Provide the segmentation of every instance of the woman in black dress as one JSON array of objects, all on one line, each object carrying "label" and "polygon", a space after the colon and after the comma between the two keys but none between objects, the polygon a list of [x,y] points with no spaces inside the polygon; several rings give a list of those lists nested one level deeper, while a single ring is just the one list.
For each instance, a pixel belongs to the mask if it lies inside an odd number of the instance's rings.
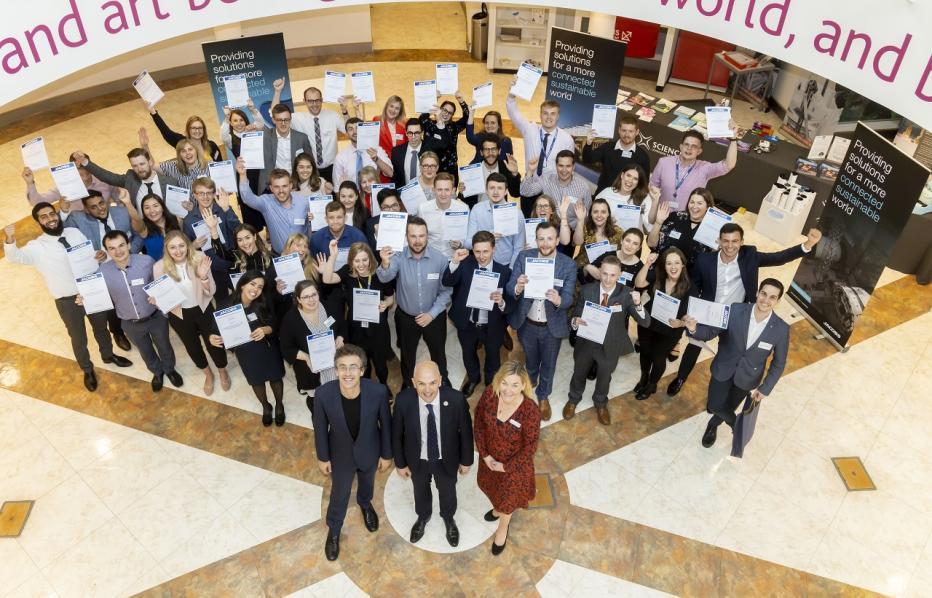
[{"label": "woman in black dress", "polygon": [[[246,379],[251,386],[263,409],[262,422],[264,426],[269,427],[273,420],[273,409],[267,397],[266,382],[271,388],[275,399],[274,420],[277,426],[282,426],[285,422],[285,414],[283,402],[283,380],[285,373],[278,342],[275,338],[274,319],[263,294],[265,279],[261,273],[253,269],[244,273],[238,281],[232,295],[220,303],[219,309],[242,304],[252,331],[251,341],[233,348],[235,354]],[[213,346],[224,347],[223,340],[214,321],[214,333],[208,339]]]},{"label": "woman in black dress", "polygon": [[[418,117],[423,127],[425,141],[429,140],[433,150],[440,156],[439,171],[447,172],[454,176],[455,182],[458,183],[458,167],[457,142],[459,133],[465,129],[470,112],[469,106],[465,102],[461,94],[457,92],[455,97],[461,108],[462,114],[458,120],[453,120],[456,110],[456,103],[446,100],[429,113],[423,113]],[[430,118],[433,114],[435,119]]]}]

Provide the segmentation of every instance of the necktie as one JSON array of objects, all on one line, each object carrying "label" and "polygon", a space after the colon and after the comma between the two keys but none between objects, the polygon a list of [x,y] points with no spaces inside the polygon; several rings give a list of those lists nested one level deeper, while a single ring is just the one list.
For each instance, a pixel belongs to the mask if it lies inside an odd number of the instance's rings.
[{"label": "necktie", "polygon": [[545,133],[542,143],[536,171],[537,176],[540,176],[542,174],[546,157],[546,149],[549,139],[550,133]]},{"label": "necktie", "polygon": [[102,218],[100,219],[99,220],[104,228],[105,233],[108,233],[112,231],[112,228],[109,226],[107,218]]},{"label": "necktie", "polygon": [[417,158],[417,151],[410,151],[409,169],[408,180],[409,182],[417,178],[417,167],[418,163]]},{"label": "necktie", "polygon": [[150,194],[154,194],[153,185],[155,183],[149,182],[145,183],[144,184],[146,185],[147,189],[147,194],[152,195]]},{"label": "necktie", "polygon": [[427,404],[426,406],[428,410],[427,423],[427,451],[428,461],[436,461],[440,459],[439,441],[436,424],[436,418],[433,409],[433,404]]},{"label": "necktie", "polygon": [[57,241],[61,244],[62,244],[66,250],[72,246],[70,244],[64,236],[60,236],[62,237],[58,237]]},{"label": "necktie", "polygon": [[315,139],[316,159],[319,167],[322,163],[322,141],[320,128],[319,121],[319,117],[314,116],[315,130]]},{"label": "necktie", "polygon": [[363,165],[362,150],[356,149],[356,162],[355,166],[356,170],[355,175],[355,179],[358,186],[359,184],[359,180],[360,170],[362,169]]},{"label": "necktie", "polygon": [[608,293],[603,292],[601,301],[600,305],[604,307],[608,307],[608,297],[609,297]]}]

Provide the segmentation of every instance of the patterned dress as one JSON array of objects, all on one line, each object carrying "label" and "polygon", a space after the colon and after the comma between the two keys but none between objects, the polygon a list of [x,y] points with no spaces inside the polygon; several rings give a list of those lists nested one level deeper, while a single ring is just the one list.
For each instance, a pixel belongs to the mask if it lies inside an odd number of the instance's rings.
[{"label": "patterned dress", "polygon": [[[508,421],[502,422],[497,419],[498,398],[490,386],[483,394],[476,408],[474,426],[476,446],[480,457],[478,473],[478,485],[498,513],[509,514],[520,508],[527,508],[529,502],[536,494],[535,482],[534,457],[537,447],[540,430],[540,413],[536,404],[529,397],[525,399]],[[488,455],[502,463],[505,471],[497,472],[490,470],[483,460]],[[517,422],[520,426],[513,425],[512,421]]]}]

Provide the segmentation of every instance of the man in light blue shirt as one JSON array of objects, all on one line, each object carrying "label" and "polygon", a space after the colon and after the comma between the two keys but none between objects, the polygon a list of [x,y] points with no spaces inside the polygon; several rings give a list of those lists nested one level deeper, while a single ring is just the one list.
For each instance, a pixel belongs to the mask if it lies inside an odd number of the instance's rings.
[{"label": "man in light blue shirt", "polygon": [[276,254],[281,254],[289,236],[294,233],[310,234],[310,226],[308,222],[309,198],[292,191],[292,183],[289,173],[282,169],[273,169],[269,176],[269,188],[271,192],[257,197],[249,187],[244,160],[240,157],[237,161],[237,169],[240,174],[240,196],[244,203],[262,214],[268,227],[271,247]]},{"label": "man in light blue shirt", "polygon": [[441,253],[429,247],[427,224],[421,217],[408,217],[406,233],[408,246],[400,253],[396,253],[389,247],[382,248],[380,252],[381,265],[375,273],[384,284],[396,279],[396,299],[399,307],[395,312],[396,331],[401,355],[402,388],[411,387],[419,340],[423,337],[433,361],[438,365],[445,386],[450,386],[447,372],[445,348],[447,332],[447,307],[451,304],[452,289],[441,284],[441,276],[448,263],[447,258]]},{"label": "man in light blue shirt", "polygon": [[477,203],[470,213],[466,243],[467,248],[472,249],[471,240],[475,233],[484,230],[493,233],[496,240],[493,258],[495,262],[511,268],[518,254],[523,250],[525,243],[525,234],[523,217],[517,208],[519,221],[516,234],[506,236],[494,231],[493,205],[504,205],[507,200],[507,180],[505,176],[499,173],[493,173],[488,176],[486,183],[486,193],[489,199]]}]

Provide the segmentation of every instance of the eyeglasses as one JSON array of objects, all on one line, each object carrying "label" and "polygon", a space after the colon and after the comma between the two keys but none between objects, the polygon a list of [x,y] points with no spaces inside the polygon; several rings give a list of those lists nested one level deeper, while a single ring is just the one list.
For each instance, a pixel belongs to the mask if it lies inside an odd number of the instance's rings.
[{"label": "eyeglasses", "polygon": [[383,203],[381,207],[383,211],[384,210],[396,210],[400,209],[400,204],[396,203]]},{"label": "eyeglasses", "polygon": [[421,166],[422,169],[434,169],[438,168],[438,164],[422,163]]},{"label": "eyeglasses", "polygon": [[308,104],[320,104],[324,101],[321,99],[305,99],[305,103]]},{"label": "eyeglasses", "polygon": [[274,120],[275,122],[283,124],[290,123],[292,119],[290,117],[288,118],[275,118]]},{"label": "eyeglasses", "polygon": [[208,191],[197,191],[193,193],[195,194],[194,195],[198,197],[206,197],[210,196],[214,194],[214,192]]},{"label": "eyeglasses", "polygon": [[300,301],[301,300],[309,300],[313,298],[318,298],[318,295],[314,294],[316,295],[303,295],[299,296]]},{"label": "eyeglasses", "polygon": [[204,131],[204,127],[197,126],[193,126],[188,129],[192,132],[197,131]]},{"label": "eyeglasses", "polygon": [[416,131],[406,131],[407,136],[411,137],[418,136],[422,135],[422,131],[418,130]]},{"label": "eyeglasses", "polygon": [[455,112],[445,109],[441,109],[440,112],[448,116],[452,116],[454,113]]},{"label": "eyeglasses", "polygon": [[341,364],[335,367],[339,372],[344,373],[354,373],[360,371],[360,366],[356,364]]},{"label": "eyeglasses", "polygon": [[480,151],[483,153],[499,153],[500,151],[501,150],[497,147],[485,147]]}]

